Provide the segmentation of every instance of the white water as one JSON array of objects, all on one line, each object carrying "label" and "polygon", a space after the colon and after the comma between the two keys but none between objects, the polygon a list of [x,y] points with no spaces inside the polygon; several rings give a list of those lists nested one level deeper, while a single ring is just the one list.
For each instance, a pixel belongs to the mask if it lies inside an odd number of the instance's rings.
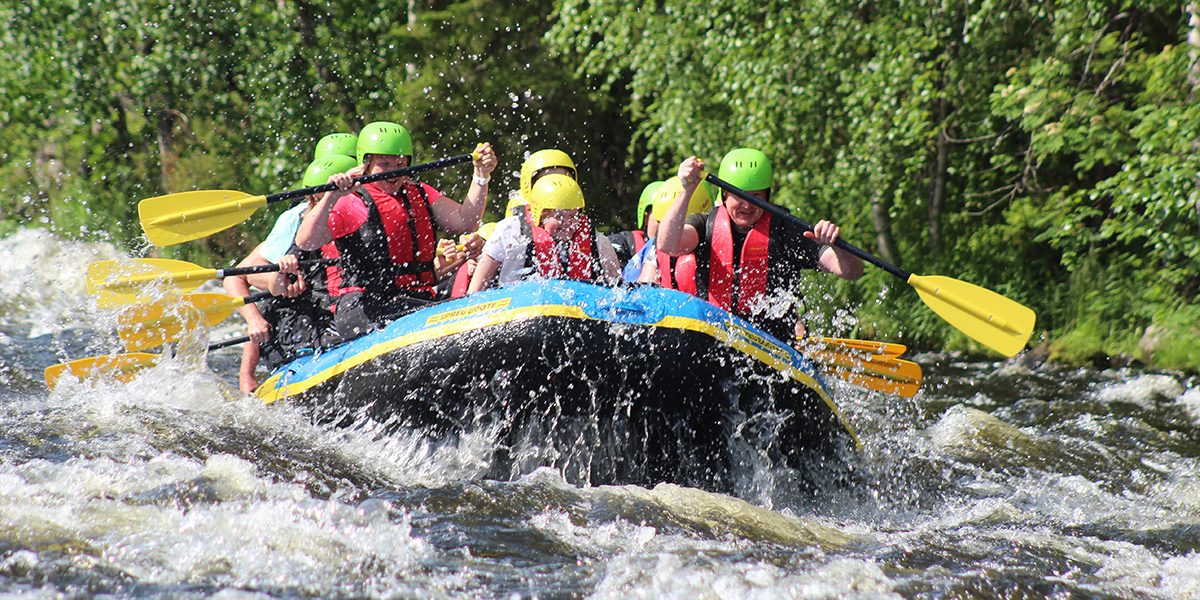
[{"label": "white water", "polygon": [[746,496],[754,502],[672,485],[574,487],[554,471],[543,468],[509,483],[482,479],[494,441],[482,432],[454,446],[431,446],[417,433],[386,436],[368,429],[347,431],[318,428],[287,404],[264,406],[235,392],[228,380],[236,349],[208,357],[219,373],[169,360],[127,384],[66,382],[52,393],[36,386],[42,366],[89,351],[73,334],[92,322],[79,279],[89,259],[116,256],[110,247],[70,244],[29,232],[0,242],[0,287],[23,298],[0,312],[0,378],[0,536],[0,593],[26,597],[97,595],[259,597],[265,596],[484,597],[581,595],[602,598],[980,596],[1070,594],[1082,596],[1200,598],[1200,398],[1195,381],[1168,374],[1072,371],[962,362],[948,356],[922,355],[928,387],[911,402],[838,386],[836,396],[864,441],[853,484],[804,498]]}]

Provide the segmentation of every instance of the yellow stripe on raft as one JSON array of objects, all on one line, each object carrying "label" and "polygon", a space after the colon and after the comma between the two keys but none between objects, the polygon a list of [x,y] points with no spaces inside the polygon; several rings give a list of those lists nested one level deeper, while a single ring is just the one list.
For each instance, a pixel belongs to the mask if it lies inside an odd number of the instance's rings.
[{"label": "yellow stripe on raft", "polygon": [[[299,382],[278,384],[287,372],[276,374],[261,384],[255,394],[267,404],[304,392],[375,358],[414,344],[479,329],[541,317],[560,317],[596,321],[578,306],[562,305],[539,305],[518,308],[490,314],[486,314],[416,331],[375,345]],[[813,390],[833,412],[859,448],[861,444],[854,429],[831,398],[811,375],[791,365],[790,354],[764,338],[742,327],[730,323],[731,330],[701,320],[675,316],[669,316],[647,327],[660,327],[704,333],[735,348],[782,373]],[[474,307],[486,311],[507,306],[508,302],[498,301],[463,309],[469,315]],[[441,315],[434,315],[426,322],[438,322]],[[766,348],[776,348],[774,353]]]}]

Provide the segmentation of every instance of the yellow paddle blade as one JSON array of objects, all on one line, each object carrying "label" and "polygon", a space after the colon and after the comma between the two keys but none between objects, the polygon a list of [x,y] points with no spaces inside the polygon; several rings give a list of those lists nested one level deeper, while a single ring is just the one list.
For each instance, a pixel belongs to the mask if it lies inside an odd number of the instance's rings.
[{"label": "yellow paddle blade", "polygon": [[243,222],[266,203],[266,195],[252,196],[239,191],[227,190],[203,190],[177,193],[144,199],[138,205],[140,222],[148,239],[156,246],[169,246],[208,236]]},{"label": "yellow paddle blade", "polygon": [[833,347],[830,349],[842,349],[858,351],[870,354],[879,354],[887,356],[898,356],[904,354],[907,350],[906,345],[890,342],[883,342],[838,338],[815,337],[806,339],[806,346],[814,346],[818,348],[827,347]]},{"label": "yellow paddle blade", "polygon": [[127,350],[132,351],[154,347],[179,339],[185,331],[196,327],[216,325],[245,303],[243,298],[214,293],[198,293],[156,301],[129,307],[118,315],[118,335]]},{"label": "yellow paddle blade", "polygon": [[914,397],[920,388],[920,382],[901,381],[879,376],[872,373],[839,368],[831,368],[827,372],[831,375],[859,387],[888,394],[892,394],[907,398]]},{"label": "yellow paddle blade", "polygon": [[909,277],[908,283],[913,286],[927,306],[949,323],[976,341],[1006,356],[1011,357],[1021,351],[1032,334],[1037,315],[1026,306],[984,288],[952,278],[940,276],[919,276],[914,274]]},{"label": "yellow paddle blade", "polygon": [[162,297],[164,291],[188,292],[195,289],[208,280],[215,278],[217,270],[204,268],[188,262],[168,259],[128,259],[97,261],[89,264],[87,272],[87,292],[97,297],[98,304],[102,309],[137,303],[149,302]]},{"label": "yellow paddle blade", "polygon": [[130,382],[140,370],[153,366],[159,358],[158,354],[140,353],[132,353],[106,356],[89,357],[47,367],[44,371],[45,383],[50,390],[54,389],[62,377],[69,373],[79,380],[83,380],[94,377],[107,376],[121,382]]},{"label": "yellow paddle blade", "polygon": [[824,367],[828,373],[856,385],[869,389],[911,397],[918,391],[923,378],[922,370],[917,363],[886,355],[865,355],[858,351],[846,352],[838,350],[816,350],[808,353],[811,358]]}]

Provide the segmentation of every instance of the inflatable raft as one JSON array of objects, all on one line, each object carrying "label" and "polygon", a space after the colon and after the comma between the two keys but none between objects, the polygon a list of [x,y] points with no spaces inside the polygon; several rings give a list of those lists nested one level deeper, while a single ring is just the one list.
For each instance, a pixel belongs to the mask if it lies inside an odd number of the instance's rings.
[{"label": "inflatable raft", "polygon": [[385,328],[332,349],[302,357],[276,370],[255,393],[268,403],[285,399],[305,406],[318,421],[348,428],[368,423],[376,430],[411,429],[450,443],[465,432],[490,428],[497,439],[492,476],[513,477],[539,466],[559,467],[570,482],[593,484],[653,484],[664,481],[724,491],[748,461],[767,461],[809,482],[841,471],[843,449],[858,442],[810,359],[735,316],[690,295],[656,287],[606,288],[577,281],[530,281],[429,307],[399,318]]}]

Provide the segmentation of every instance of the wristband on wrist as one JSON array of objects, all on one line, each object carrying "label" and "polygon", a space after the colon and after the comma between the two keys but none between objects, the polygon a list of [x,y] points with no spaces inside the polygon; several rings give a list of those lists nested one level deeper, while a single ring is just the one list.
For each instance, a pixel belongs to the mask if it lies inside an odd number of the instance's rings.
[{"label": "wristband on wrist", "polygon": [[481,186],[487,186],[490,180],[490,177],[481,177],[477,175],[473,175],[473,182]]}]

